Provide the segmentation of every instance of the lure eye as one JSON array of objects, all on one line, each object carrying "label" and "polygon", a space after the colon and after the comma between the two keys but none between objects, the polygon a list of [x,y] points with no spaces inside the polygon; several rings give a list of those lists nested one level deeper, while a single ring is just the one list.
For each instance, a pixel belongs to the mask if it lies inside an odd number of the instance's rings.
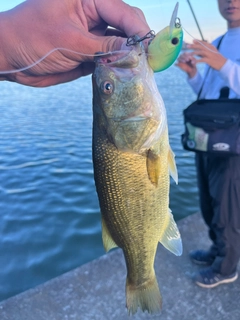
[{"label": "lure eye", "polygon": [[107,81],[101,83],[101,88],[102,92],[108,95],[112,93],[114,89],[113,84],[111,82]]},{"label": "lure eye", "polygon": [[173,45],[177,45],[179,43],[179,39],[176,37],[172,39],[171,42]]}]

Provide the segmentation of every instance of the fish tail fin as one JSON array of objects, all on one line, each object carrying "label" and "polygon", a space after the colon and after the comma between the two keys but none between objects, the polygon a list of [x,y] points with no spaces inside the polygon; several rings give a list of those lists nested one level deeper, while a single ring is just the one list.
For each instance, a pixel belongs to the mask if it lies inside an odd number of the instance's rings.
[{"label": "fish tail fin", "polygon": [[157,313],[161,311],[162,307],[162,300],[157,281],[156,277],[154,272],[154,276],[148,281],[143,284],[136,286],[130,283],[128,277],[126,284],[126,302],[129,315],[137,313],[138,307],[143,311],[147,311],[150,313]]}]

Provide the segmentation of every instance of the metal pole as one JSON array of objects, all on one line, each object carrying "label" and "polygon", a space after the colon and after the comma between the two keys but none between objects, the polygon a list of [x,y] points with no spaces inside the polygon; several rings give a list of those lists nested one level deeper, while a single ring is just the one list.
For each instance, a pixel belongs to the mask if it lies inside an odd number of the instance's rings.
[{"label": "metal pole", "polygon": [[196,17],[190,2],[191,1],[187,0],[188,3],[194,18],[200,34],[203,41],[205,41],[199,25]]}]

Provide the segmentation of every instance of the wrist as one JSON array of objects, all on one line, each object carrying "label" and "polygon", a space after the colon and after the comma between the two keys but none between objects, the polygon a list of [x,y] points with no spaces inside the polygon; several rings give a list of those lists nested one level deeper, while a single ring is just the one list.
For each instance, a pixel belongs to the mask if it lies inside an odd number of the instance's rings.
[{"label": "wrist", "polygon": [[225,57],[221,56],[221,58],[219,60],[219,64],[217,68],[218,71],[222,69],[225,64],[226,64],[227,60]]}]

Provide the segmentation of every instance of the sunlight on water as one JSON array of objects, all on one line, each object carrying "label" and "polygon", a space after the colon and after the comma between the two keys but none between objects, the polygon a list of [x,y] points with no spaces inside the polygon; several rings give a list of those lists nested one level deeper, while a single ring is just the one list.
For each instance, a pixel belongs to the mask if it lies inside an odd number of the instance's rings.
[{"label": "sunlight on water", "polygon": [[[46,281],[93,259],[104,253],[101,237],[100,215],[93,177],[91,142],[92,129],[91,78],[87,77],[68,84],[42,89],[29,88],[11,83],[0,82],[1,97],[0,106],[1,121],[0,136],[0,258],[1,265],[0,280],[0,300],[4,299]],[[197,211],[197,193],[194,163],[194,155],[183,150],[180,141],[180,136],[183,131],[182,110],[195,98],[184,80],[183,73],[174,67],[155,76],[166,106],[169,120],[170,143],[175,154],[179,173],[179,185],[177,186],[171,180],[171,194],[170,199],[172,212],[177,219],[182,218]]]}]

